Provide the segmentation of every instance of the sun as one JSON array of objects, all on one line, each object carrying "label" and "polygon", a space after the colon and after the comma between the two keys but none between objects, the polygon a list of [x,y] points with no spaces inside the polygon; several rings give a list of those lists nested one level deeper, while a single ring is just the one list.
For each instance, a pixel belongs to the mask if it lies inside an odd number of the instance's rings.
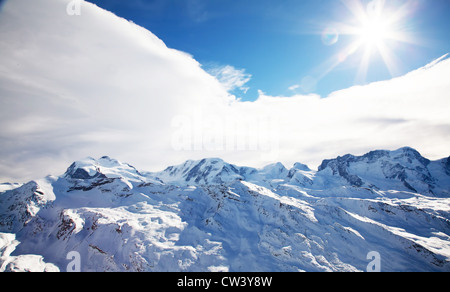
[{"label": "sun", "polygon": [[362,0],[341,0],[354,17],[345,22],[340,23],[338,29],[341,35],[348,35],[354,37],[354,41],[337,54],[335,66],[360,52],[361,57],[357,74],[355,80],[363,82],[366,78],[369,66],[377,58],[374,58],[375,54],[379,55],[392,76],[398,75],[398,65],[397,58],[395,54],[395,42],[414,42],[404,31],[406,19],[411,10],[410,1],[405,0],[405,4],[397,6],[386,0],[373,0],[369,2]]},{"label": "sun", "polygon": [[360,37],[360,41],[365,44],[371,46],[377,46],[382,45],[385,40],[389,38],[390,29],[387,22],[379,18],[372,19],[368,18],[361,26],[361,27],[357,29],[357,33],[356,34]]},{"label": "sun", "polygon": [[[341,9],[342,20],[329,21],[321,32],[322,43],[327,46],[333,46],[339,42],[341,43],[338,50],[320,66],[321,74],[315,79],[319,80],[323,78],[344,62],[350,65],[350,68],[357,67],[354,84],[366,84],[369,71],[373,67],[375,72],[380,72],[384,66],[392,77],[400,76],[402,72],[398,50],[406,48],[405,45],[423,45],[423,40],[419,40],[412,29],[414,21],[411,17],[419,7],[416,0],[339,0],[350,14]],[[341,44],[345,41],[346,45]]]}]

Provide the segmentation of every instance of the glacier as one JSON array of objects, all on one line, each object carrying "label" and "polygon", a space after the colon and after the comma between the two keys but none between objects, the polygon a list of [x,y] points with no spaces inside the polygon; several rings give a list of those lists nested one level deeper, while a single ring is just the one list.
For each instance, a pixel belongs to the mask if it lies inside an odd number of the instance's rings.
[{"label": "glacier", "polygon": [[208,271],[212,272],[347,271],[366,271],[369,264],[368,254],[376,251],[380,256],[381,271],[450,271],[450,157],[432,162],[412,148],[407,147],[392,151],[373,151],[361,156],[347,155],[323,161],[317,171],[297,162],[290,170],[279,162],[260,169],[232,165],[218,158],[187,161],[159,172],[145,172],[107,156],[98,159],[88,158],[73,163],[62,176],[50,176],[23,184],[2,184],[0,191],[0,271],[66,271],[69,265],[68,254],[75,251],[80,254],[80,271],[162,271],[177,272]]}]

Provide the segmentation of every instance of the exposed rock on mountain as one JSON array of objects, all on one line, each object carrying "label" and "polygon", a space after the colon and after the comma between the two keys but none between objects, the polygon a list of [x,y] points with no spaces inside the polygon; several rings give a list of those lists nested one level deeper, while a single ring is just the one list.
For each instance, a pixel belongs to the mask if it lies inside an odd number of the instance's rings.
[{"label": "exposed rock on mountain", "polygon": [[394,151],[374,151],[362,156],[347,155],[322,162],[317,172],[298,162],[289,170],[279,162],[260,169],[236,166],[219,159],[207,159],[186,162],[157,173],[141,172],[129,165],[105,156],[99,159],[89,158],[73,163],[61,177],[51,176],[22,185],[8,184],[0,195],[0,229],[2,241],[0,264],[1,270],[66,270],[68,262],[66,255],[73,251],[80,253],[81,271],[365,271],[368,264],[367,254],[373,250],[381,254],[381,271],[450,271],[450,176],[448,172],[449,160],[429,161],[412,148],[404,148]]}]

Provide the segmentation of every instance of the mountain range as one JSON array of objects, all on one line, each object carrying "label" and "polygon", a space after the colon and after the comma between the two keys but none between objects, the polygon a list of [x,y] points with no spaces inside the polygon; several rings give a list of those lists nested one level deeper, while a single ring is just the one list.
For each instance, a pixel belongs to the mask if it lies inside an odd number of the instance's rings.
[{"label": "mountain range", "polygon": [[75,162],[61,176],[50,176],[23,184],[0,184],[0,271],[66,271],[71,263],[69,255],[74,252],[79,256],[79,271],[333,271],[366,271],[371,261],[368,255],[375,252],[379,255],[379,271],[450,271],[450,157],[432,162],[412,148],[405,147],[394,151],[376,150],[361,156],[347,155],[324,161],[316,171],[299,162],[289,169],[279,162],[260,169],[237,166],[214,157],[196,161],[190,160],[159,172],[146,172],[106,156],[97,159],[89,158]]}]

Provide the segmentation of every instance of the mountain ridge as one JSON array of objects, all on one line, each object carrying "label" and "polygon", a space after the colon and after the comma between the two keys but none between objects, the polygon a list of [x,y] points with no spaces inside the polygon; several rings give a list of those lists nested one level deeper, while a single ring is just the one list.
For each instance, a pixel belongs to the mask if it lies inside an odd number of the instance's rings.
[{"label": "mountain ridge", "polygon": [[449,159],[431,161],[423,157],[414,149],[405,147],[394,151],[376,150],[361,156],[347,155],[323,161],[317,172],[298,162],[290,170],[280,163],[275,163],[259,169],[233,165],[218,158],[189,160],[182,164],[168,167],[161,172],[142,172],[130,165],[105,156],[98,159],[90,158],[74,162],[62,176],[50,176],[21,185],[7,185],[0,195],[0,240],[0,271],[23,271],[41,269],[64,271],[68,263],[65,256],[73,250],[81,254],[81,271],[364,271],[368,263],[366,257],[369,252],[376,251],[382,256],[382,271],[450,271],[450,176],[448,172]]}]

